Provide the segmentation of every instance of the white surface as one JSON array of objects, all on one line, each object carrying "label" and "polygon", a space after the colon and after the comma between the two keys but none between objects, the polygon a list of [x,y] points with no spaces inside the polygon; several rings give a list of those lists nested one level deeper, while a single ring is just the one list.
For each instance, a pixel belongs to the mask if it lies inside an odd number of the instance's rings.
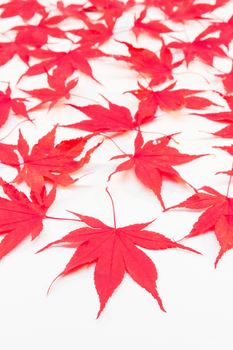
[{"label": "white surface", "polygon": [[[57,349],[82,350],[101,349],[168,350],[173,349],[188,350],[232,350],[233,310],[233,251],[227,252],[215,270],[213,264],[219,248],[213,233],[190,240],[184,243],[202,252],[202,256],[179,250],[147,251],[148,256],[155,262],[159,274],[158,289],[168,313],[162,312],[153,298],[127,276],[111,298],[100,318],[95,320],[99,305],[93,281],[94,265],[58,281],[47,298],[46,291],[51,281],[63,268],[73,253],[73,249],[53,248],[39,254],[33,254],[46,244],[64,235],[77,226],[76,223],[45,220],[43,234],[34,241],[26,240],[0,263],[0,343],[3,350],[21,349],[26,350]],[[225,175],[213,175],[218,171],[231,169],[231,156],[219,150],[211,149],[212,145],[231,144],[231,140],[223,140],[211,137],[204,133],[218,130],[225,125],[188,115],[186,110],[171,114],[159,112],[160,117],[153,123],[144,126],[143,130],[167,133],[178,131],[185,132],[175,138],[180,144],[174,146],[185,152],[193,154],[211,153],[211,155],[178,167],[182,175],[197,188],[209,184],[225,193],[228,179]],[[149,228],[179,240],[189,231],[199,214],[189,211],[173,211],[162,214],[157,200],[152,192],[139,183],[132,172],[115,175],[109,187],[115,201],[118,226],[158,218]],[[71,217],[67,209],[97,217],[109,224],[113,223],[111,204],[105,192],[106,180],[118,162],[107,160],[120,152],[109,140],[93,156],[91,162],[78,175],[94,171],[74,186],[65,189],[59,188],[56,202],[49,211],[49,215]],[[104,58],[92,62],[95,77],[103,83],[102,87],[83,75],[74,93],[104,102],[97,93],[101,93],[113,102],[127,106],[134,112],[137,107],[137,100],[128,94],[122,95],[125,90],[136,88],[137,75],[122,63]],[[36,127],[28,123],[21,124],[21,129],[32,145],[56,123],[70,123],[76,121],[78,112],[61,104],[48,113],[45,109],[31,115],[36,121]],[[212,82],[210,86],[201,76],[192,73],[177,75],[177,87],[208,89],[222,88],[217,79],[213,79],[214,70],[199,63],[190,64],[190,72],[198,72]],[[163,188],[163,195],[167,206],[177,203],[192,194],[191,190],[165,181]],[[1,80],[11,80],[13,85],[26,67],[15,58],[7,65],[0,68]],[[114,139],[126,151],[132,149],[135,132]],[[45,80],[40,76],[23,80],[19,87],[27,89],[42,86]],[[79,136],[81,132],[60,128],[57,135],[57,140]],[[6,135],[20,119],[12,117],[0,131],[0,138]],[[1,176],[9,180],[15,175],[15,171],[5,166],[1,166]],[[216,60],[216,65],[227,72],[230,68],[230,61]],[[132,22],[133,14],[119,21],[119,30]],[[3,28],[20,22],[18,18],[1,21]],[[141,37],[138,44],[150,48],[152,40]],[[89,101],[72,96],[72,103],[86,105]],[[18,134],[17,128],[4,142],[15,142]],[[113,42],[105,46],[108,50],[125,49]],[[115,35],[117,39],[132,40],[126,32]],[[223,102],[217,95],[208,93],[211,99]],[[195,24],[196,32],[203,30],[200,25]],[[144,134],[147,139],[160,135]],[[187,68],[183,66],[176,72],[185,72]],[[21,91],[14,89],[18,97]],[[70,46],[63,42],[62,48]]]}]

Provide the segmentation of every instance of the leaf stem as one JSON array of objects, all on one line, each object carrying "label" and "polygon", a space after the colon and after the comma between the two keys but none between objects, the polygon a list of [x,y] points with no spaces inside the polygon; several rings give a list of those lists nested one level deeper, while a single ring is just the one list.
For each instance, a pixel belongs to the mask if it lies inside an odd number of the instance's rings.
[{"label": "leaf stem", "polygon": [[[95,103],[99,105],[100,103],[100,102],[94,99],[89,98],[79,95],[72,93],[70,93],[70,95],[76,97],[90,101]],[[70,104],[65,104],[68,105]]]},{"label": "leaf stem", "polygon": [[35,125],[33,122],[34,122],[35,119],[28,119],[21,121],[16,124],[13,128],[13,129],[8,132],[4,137],[0,138],[0,141],[2,141],[8,137],[18,126],[26,122],[30,122],[29,121],[31,122]]},{"label": "leaf stem", "polygon": [[[226,197],[230,197],[229,196],[230,187],[232,178],[232,172],[231,175],[230,175],[228,184],[227,189]],[[232,163],[232,168],[231,169],[233,173],[233,161]]]},{"label": "leaf stem", "polygon": [[200,73],[196,72],[186,71],[188,72],[173,72],[174,75],[180,75],[189,74],[196,75],[200,76],[209,86],[210,83],[207,78],[203,77]]},{"label": "leaf stem", "polygon": [[113,199],[108,189],[108,187],[106,187],[106,191],[111,201],[113,213],[114,227],[116,230],[116,220],[115,207]]},{"label": "leaf stem", "polygon": [[128,156],[128,154],[120,148],[120,146],[109,136],[103,133],[99,133],[99,135],[103,136],[108,139],[118,148],[120,152]]},{"label": "leaf stem", "polygon": [[76,221],[81,222],[81,220],[79,219],[63,218],[56,217],[48,216],[46,214],[45,219],[48,219],[58,220],[65,221]]}]

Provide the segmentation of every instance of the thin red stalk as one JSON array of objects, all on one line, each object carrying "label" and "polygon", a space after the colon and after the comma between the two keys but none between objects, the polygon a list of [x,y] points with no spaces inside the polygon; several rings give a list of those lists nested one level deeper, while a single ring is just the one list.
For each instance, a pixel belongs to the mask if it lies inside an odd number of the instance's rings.
[{"label": "thin red stalk", "polygon": [[78,181],[83,178],[93,173],[93,171],[89,172],[88,173],[81,176],[77,178],[73,179],[75,183],[77,181]]},{"label": "thin red stalk", "polygon": [[81,220],[77,219],[65,218],[61,218],[49,216],[46,215],[45,218],[46,219],[60,220],[65,221],[76,221],[81,222]]},{"label": "thin red stalk", "polygon": [[[70,96],[72,96],[87,100],[98,104],[99,106],[99,101],[89,98],[79,95],[71,93],[70,92]],[[69,105],[68,103],[67,105]]]},{"label": "thin red stalk", "polygon": [[2,141],[8,137],[9,135],[10,137],[10,135],[17,127],[25,122],[29,122],[29,121],[33,123],[34,124],[33,122],[34,120],[35,119],[30,120],[26,120],[28,119],[21,121],[17,124],[16,124],[12,130],[7,133],[4,137],[0,139],[0,141]]},{"label": "thin red stalk", "polygon": [[113,199],[108,189],[108,187],[106,187],[106,191],[111,201],[112,206],[113,214],[114,227],[116,230],[116,220],[115,207]]},{"label": "thin red stalk", "polygon": [[128,156],[128,154],[122,150],[118,144],[109,136],[107,136],[107,135],[103,133],[99,133],[99,135],[103,136],[111,141],[120,151],[122,153]]},{"label": "thin red stalk", "polygon": [[189,71],[185,72],[173,72],[174,75],[178,75],[191,74],[200,76],[206,83],[207,81],[207,84],[211,84],[210,83],[207,78],[204,77],[200,74],[196,72],[192,72]]},{"label": "thin red stalk", "polygon": [[[231,186],[232,174],[231,174],[229,178],[229,182],[228,183],[226,197],[230,196],[229,195],[230,187]],[[233,161],[232,163],[232,168],[231,169],[233,173]]]}]

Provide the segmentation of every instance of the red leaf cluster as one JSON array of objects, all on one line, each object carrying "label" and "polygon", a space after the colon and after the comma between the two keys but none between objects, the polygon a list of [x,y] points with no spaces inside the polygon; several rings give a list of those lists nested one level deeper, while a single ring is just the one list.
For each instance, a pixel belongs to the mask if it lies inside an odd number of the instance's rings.
[{"label": "red leaf cluster", "polygon": [[[36,0],[9,0],[0,4],[0,24],[13,18],[16,24],[3,32],[0,44],[0,69],[7,69],[8,65],[20,61],[22,69],[15,83],[9,71],[9,81],[0,81],[4,86],[0,91],[0,130],[13,126],[12,132],[18,127],[13,116],[22,117],[37,128],[40,121],[31,117],[32,112],[39,111],[43,116],[45,107],[48,111],[69,105],[66,121],[59,122],[41,137],[30,142],[28,133],[22,126],[17,132],[17,139],[4,142],[11,132],[0,140],[0,161],[3,168],[10,167],[16,174],[0,181],[2,192],[0,199],[0,232],[3,237],[0,243],[0,258],[6,256],[28,236],[35,239],[43,229],[43,219],[74,220],[81,226],[43,248],[58,245],[75,248],[74,254],[59,277],[67,275],[89,264],[95,263],[94,281],[100,300],[99,316],[126,273],[157,300],[160,308],[165,310],[157,289],[157,271],[152,259],[147,256],[143,249],[160,250],[178,248],[198,252],[147,228],[154,221],[143,223],[133,223],[119,228],[116,224],[115,209],[111,195],[108,191],[113,207],[114,224],[110,227],[95,217],[73,213],[78,219],[50,217],[47,212],[54,202],[58,205],[55,196],[60,187],[76,186],[77,179],[74,175],[92,160],[92,155],[97,151],[104,155],[102,144],[111,140],[120,151],[119,155],[111,154],[111,160],[120,161],[113,172],[109,171],[105,187],[111,185],[113,174],[124,172],[134,173],[138,182],[155,194],[163,211],[168,210],[164,195],[165,179],[187,187],[193,194],[186,200],[169,208],[184,208],[203,211],[186,238],[199,236],[213,230],[220,246],[220,251],[216,260],[216,265],[225,252],[233,248],[233,199],[229,194],[233,168],[220,172],[229,178],[226,196],[209,186],[205,186],[198,190],[182,176],[176,168],[208,154],[188,154],[179,150],[174,139],[179,132],[167,132],[161,137],[153,137],[151,128],[147,133],[151,135],[146,139],[144,124],[157,126],[158,120],[169,114],[186,112],[198,121],[202,116],[209,123],[225,124],[209,133],[212,138],[233,138],[233,64],[228,71],[219,71],[216,61],[232,62],[231,45],[233,41],[233,12],[225,21],[216,16],[219,7],[228,10],[229,0],[200,1],[192,0],[125,0],[89,0],[81,4],[74,2],[68,5],[60,0],[54,6],[49,3],[45,6]],[[96,62],[111,65],[135,76],[135,85],[121,91],[133,99],[132,104],[117,104],[99,93],[104,100],[105,106],[100,103],[81,105],[74,101],[75,92],[86,84],[88,90],[97,85],[100,90],[105,86],[95,69]],[[188,87],[183,84],[182,75],[191,73],[190,69],[196,62],[213,77],[208,89]],[[117,135],[128,140],[129,151],[124,152],[115,140]],[[213,150],[219,149],[226,152],[228,157],[233,157],[233,145],[214,146]],[[131,24],[119,32],[119,25],[126,15],[131,18]],[[33,78],[48,78],[42,86],[35,86]],[[200,25],[198,34],[189,30],[193,24]],[[114,81],[109,81],[107,88],[116,93]],[[74,132],[74,137],[69,139],[64,136],[66,131]],[[144,46],[143,37],[148,38],[153,44]],[[215,80],[219,83],[220,88],[211,85]],[[181,40],[178,26],[184,30]],[[89,94],[81,97],[90,101]],[[21,87],[24,82],[29,83],[26,88]],[[72,112],[76,119],[68,119]],[[210,92],[218,97],[208,97]]]}]

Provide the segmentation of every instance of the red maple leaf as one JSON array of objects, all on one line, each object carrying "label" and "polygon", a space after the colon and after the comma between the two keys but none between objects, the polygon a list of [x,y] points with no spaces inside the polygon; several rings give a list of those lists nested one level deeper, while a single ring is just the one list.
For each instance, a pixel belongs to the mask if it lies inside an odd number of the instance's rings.
[{"label": "red maple leaf", "polygon": [[0,66],[2,66],[9,62],[17,54],[24,63],[28,64],[30,56],[30,53],[28,49],[22,45],[20,45],[14,42],[0,42]]},{"label": "red maple leaf", "polygon": [[6,122],[9,116],[11,110],[12,111],[17,115],[23,116],[29,120],[30,120],[27,111],[25,104],[26,100],[25,98],[12,98],[11,95],[11,90],[10,86],[8,86],[5,92],[0,91],[0,107],[1,111],[0,118],[0,127]]},{"label": "red maple leaf", "polygon": [[212,38],[202,39],[198,36],[191,42],[186,42],[179,39],[179,42],[172,42],[167,45],[169,49],[170,48],[176,49],[182,51],[184,55],[184,60],[187,66],[196,58],[200,59],[200,60],[208,65],[213,66],[213,62],[215,57],[219,57],[226,58],[228,57],[221,47],[221,42],[216,38]]},{"label": "red maple leaf", "polygon": [[164,250],[170,248],[179,248],[197,252],[176,242],[172,241],[168,238],[156,232],[144,230],[151,222],[137,224],[121,227],[117,227],[113,200],[109,193],[112,202],[114,217],[114,226],[112,227],[95,218],[71,212],[75,215],[88,226],[74,230],[62,238],[47,245],[41,251],[55,244],[63,245],[66,247],[77,248],[74,254],[64,269],[56,279],[76,271],[86,265],[96,263],[94,277],[96,289],[98,293],[100,301],[100,307],[97,318],[101,314],[107,302],[115,290],[120,284],[126,272],[132,277],[134,281],[149,292],[157,301],[161,309],[165,311],[156,287],[157,273],[156,269],[151,259],[140,249],[137,246],[147,249],[154,250]]},{"label": "red maple leaf", "polygon": [[39,15],[45,16],[46,14],[45,7],[35,0],[10,0],[5,3],[0,5],[0,9],[2,9],[3,10],[0,17],[2,18],[6,18],[10,17],[19,16],[25,21],[27,21],[31,19],[36,14],[41,14]]},{"label": "red maple leaf", "polygon": [[73,4],[65,5],[63,1],[59,0],[56,4],[58,10],[67,17],[76,17],[79,13],[84,11],[84,5],[82,4]]},{"label": "red maple leaf", "polygon": [[107,27],[104,23],[94,23],[90,22],[89,24],[88,22],[87,28],[75,29],[69,30],[69,33],[80,37],[82,38],[78,40],[78,44],[85,47],[86,46],[92,47],[97,44],[97,46],[99,46],[106,42],[106,41],[110,39],[113,33],[111,28]]},{"label": "red maple leaf", "polygon": [[202,109],[212,105],[216,105],[215,103],[206,98],[192,95],[202,92],[201,90],[194,90],[184,89],[172,90],[176,83],[176,82],[170,85],[162,90],[155,91],[151,89],[145,87],[139,83],[139,89],[135,90],[129,91],[128,92],[132,93],[136,98],[140,100],[139,106],[137,114],[137,119],[140,120],[148,116],[155,115],[158,107],[165,111],[174,111],[178,110],[182,108],[197,109]]},{"label": "red maple leaf", "polygon": [[68,38],[65,32],[57,27],[50,27],[51,20],[45,17],[41,19],[41,21],[36,25],[28,25],[30,24],[11,27],[13,28],[9,29],[17,32],[15,40],[16,44],[22,45],[26,45],[36,47],[40,47],[44,45],[48,42],[48,38],[49,36],[62,39],[68,39]]},{"label": "red maple leaf", "polygon": [[56,126],[51,131],[40,139],[36,145],[34,145],[30,151],[27,143],[20,131],[18,142],[17,149],[23,159],[23,163],[14,164],[18,168],[21,164],[21,168],[18,170],[18,174],[14,181],[18,183],[25,181],[32,190],[36,193],[40,193],[44,185],[46,180],[48,180],[57,185],[67,186],[75,182],[75,181],[69,174],[78,170],[88,163],[92,154],[99,145],[93,147],[88,150],[80,160],[74,160],[79,156],[80,156],[87,142],[93,135],[62,141],[55,146],[55,142]]},{"label": "red maple leaf", "polygon": [[134,169],[136,176],[144,185],[152,190],[157,197],[162,207],[165,208],[165,206],[161,195],[162,183],[163,178],[166,177],[170,180],[188,184],[173,167],[179,165],[189,162],[204,155],[194,155],[182,154],[176,149],[168,145],[173,135],[162,137],[156,140],[156,144],[151,140],[145,143],[140,132],[138,132],[135,142],[135,149],[134,154],[125,154],[113,157],[110,159],[130,158],[119,165],[118,165],[114,172],[110,175],[109,180],[112,175],[118,172]]},{"label": "red maple leaf", "polygon": [[28,68],[21,78],[25,76],[33,76],[46,73],[47,74],[53,68],[53,76],[58,80],[65,82],[74,72],[79,71],[87,75],[96,80],[93,75],[91,66],[88,62],[88,59],[97,57],[108,56],[97,48],[83,47],[79,47],[75,49],[68,52],[59,52],[48,50],[38,49],[32,52],[32,56],[40,59],[40,62]]},{"label": "red maple leaf", "polygon": [[215,4],[201,3],[195,3],[195,0],[186,0],[185,2],[182,0],[160,0],[159,3],[160,8],[164,11],[165,15],[171,20],[175,22],[182,22],[190,20],[194,20],[207,19],[206,14],[211,12],[217,8],[224,5],[229,0],[215,0]]},{"label": "red maple leaf", "polygon": [[90,105],[82,107],[73,105],[69,103],[68,105],[78,110],[86,115],[89,119],[76,123],[67,125],[61,125],[62,127],[75,128],[91,132],[122,132],[132,130],[136,130],[140,126],[146,123],[151,121],[155,118],[154,114],[146,115],[140,115],[140,119],[138,116],[139,115],[138,111],[133,118],[129,109],[123,106],[117,105],[109,101],[105,98],[109,104],[109,108],[104,107],[99,105]]},{"label": "red maple leaf", "polygon": [[233,38],[233,16],[231,16],[231,17],[228,21],[224,22],[224,21],[214,23],[208,26],[199,36],[200,37],[204,37],[210,34],[214,33],[219,32],[219,40],[220,42],[228,47]]},{"label": "red maple leaf", "polygon": [[107,25],[110,29],[113,29],[117,19],[122,16],[123,13],[131,8],[134,4],[134,0],[129,0],[125,2],[124,2],[117,0],[90,0],[89,2],[93,5],[85,9],[85,11],[93,12],[97,12],[101,15],[99,19],[100,20],[104,20]]},{"label": "red maple leaf", "polygon": [[106,99],[109,105],[109,109],[100,105],[76,106],[72,104],[67,104],[70,106],[80,111],[86,115],[89,119],[79,122],[68,125],[60,125],[66,127],[76,128],[87,131],[92,132],[123,132],[135,129],[141,125],[150,121],[154,119],[154,115],[144,116],[143,115],[140,119],[137,117],[138,113],[137,112],[134,118],[133,118],[129,109],[125,107],[114,104]]},{"label": "red maple leaf", "polygon": [[39,108],[45,104],[49,103],[49,106],[48,111],[49,111],[62,99],[69,99],[71,95],[70,94],[71,90],[74,89],[78,82],[78,79],[75,79],[71,80],[67,83],[63,82],[62,80],[58,80],[56,75],[51,75],[47,74],[48,76],[48,82],[51,88],[45,88],[30,90],[32,91],[26,90],[21,90],[26,93],[31,95],[34,98],[41,100],[41,102],[35,106],[30,109],[30,111],[33,111]]},{"label": "red maple leaf", "polygon": [[145,74],[146,76],[151,78],[150,86],[157,85],[163,83],[168,79],[173,80],[172,69],[181,63],[172,63],[173,58],[169,49],[163,45],[160,52],[160,58],[153,52],[147,49],[143,48],[136,48],[132,45],[125,42],[120,42],[127,46],[130,56],[114,55],[114,58],[118,60],[122,60],[128,63],[130,67],[137,71],[140,75]]},{"label": "red maple leaf", "polygon": [[78,128],[79,129],[91,132],[121,132],[131,130],[135,128],[135,124],[129,109],[125,107],[114,104],[109,101],[109,108],[106,108],[100,105],[89,105],[81,107],[82,106],[76,106],[72,104],[67,104],[70,106],[78,110],[87,115],[89,119],[78,122],[73,124],[67,125],[61,125],[64,127]]},{"label": "red maple leaf", "polygon": [[55,6],[59,14],[52,14],[51,16],[51,12],[47,13],[44,17],[45,18],[46,16],[46,21],[47,25],[57,25],[61,22],[67,19],[71,19],[72,18],[83,21],[85,23],[89,23],[90,19],[89,18],[85,12],[85,5],[87,4],[74,4],[66,5],[61,1],[57,1]]},{"label": "red maple leaf", "polygon": [[[0,143],[0,162],[4,164],[9,165],[17,166],[17,165],[19,162],[18,156],[16,152],[16,146],[9,144]],[[18,168],[19,170],[19,165]]]},{"label": "red maple leaf", "polygon": [[43,228],[42,220],[46,218],[46,211],[54,201],[56,193],[55,187],[47,194],[45,187],[42,188],[40,193],[35,195],[35,193],[31,191],[30,199],[22,192],[18,191],[15,187],[1,180],[1,185],[5,193],[9,199],[0,197],[0,234],[5,236],[0,243],[0,259],[4,257],[28,236],[31,235],[32,239],[34,239],[39,235]]},{"label": "red maple leaf", "polygon": [[223,195],[217,191],[210,187],[206,186],[202,188],[195,194],[184,201],[170,208],[178,208],[185,207],[185,208],[202,210],[207,209],[200,216],[197,222],[193,226],[190,232],[185,238],[195,237],[209,232],[214,231],[220,246],[220,250],[215,262],[215,267],[223,255],[227,251],[233,248],[233,198],[228,197],[230,182],[229,180],[227,195]]},{"label": "red maple leaf", "polygon": [[142,33],[146,33],[154,38],[159,39],[163,41],[161,34],[165,33],[169,33],[173,31],[169,28],[159,20],[152,20],[148,22],[144,23],[143,21],[147,14],[147,12],[148,8],[145,8],[140,14],[140,16],[134,20],[134,25],[132,28],[133,33],[135,34],[136,38]]}]

